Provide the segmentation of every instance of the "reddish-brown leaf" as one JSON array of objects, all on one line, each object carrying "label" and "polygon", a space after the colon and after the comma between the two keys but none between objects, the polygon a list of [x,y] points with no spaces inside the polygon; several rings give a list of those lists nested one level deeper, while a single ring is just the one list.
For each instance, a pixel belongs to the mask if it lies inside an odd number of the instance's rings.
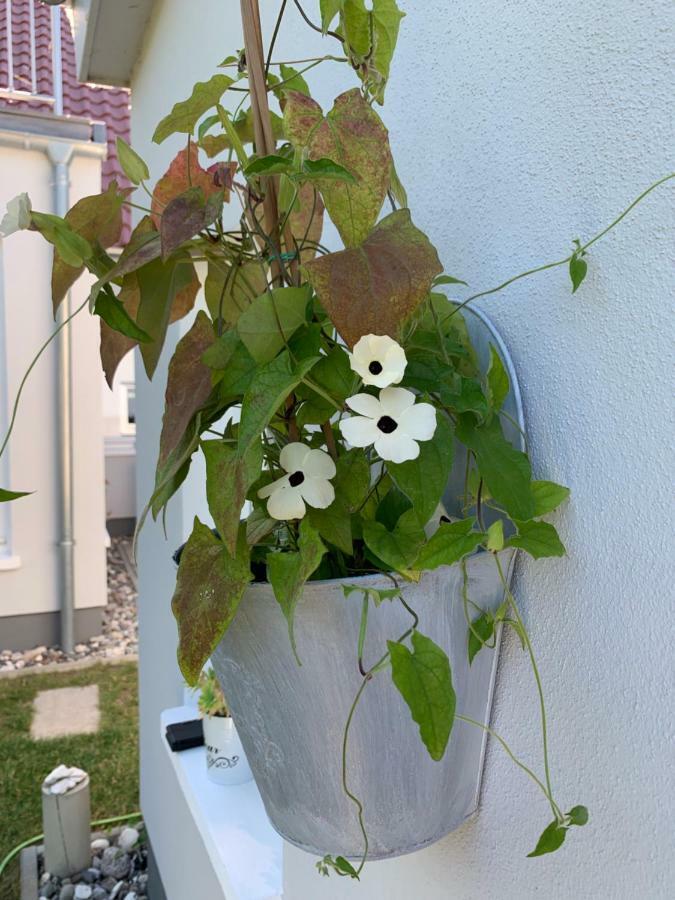
[{"label": "reddish-brown leaf", "polygon": [[364,333],[385,334],[396,337],[400,325],[417,307],[428,294],[433,278],[443,270],[436,251],[425,235],[412,224],[409,210],[403,209],[393,213],[383,219],[360,246],[320,257],[305,265],[309,280],[340,335],[351,347]]},{"label": "reddish-brown leaf", "polygon": [[288,92],[284,113],[284,125],[287,138],[298,148],[306,147],[312,160],[327,158],[343,166],[356,179],[356,183],[330,179],[319,179],[316,183],[322,195],[327,212],[346,246],[356,246],[366,238],[379,214],[390,183],[391,156],[387,130],[378,115],[365,100],[357,88],[337,96],[332,110],[324,117],[320,106],[308,96],[297,92]]},{"label": "reddish-brown leaf", "polygon": [[[66,214],[65,219],[72,229],[93,245],[96,241],[103,249],[112,246],[119,240],[122,226],[122,198],[118,192],[117,183],[113,180],[105,193],[82,198]],[[84,266],[74,267],[64,262],[54,249],[51,283],[54,315],[68,291],[84,270]]]},{"label": "reddish-brown leaf", "polygon": [[289,217],[290,228],[297,245],[302,248],[300,258],[302,262],[309,261],[316,256],[317,250],[313,245],[320,242],[323,228],[324,205],[320,194],[311,183],[306,182],[301,185],[292,211]]},{"label": "reddish-brown leaf", "polygon": [[172,162],[167,171],[157,183],[154,190],[151,207],[153,220],[156,228],[160,229],[162,213],[171,200],[193,187],[201,187],[206,200],[216,191],[224,190],[224,202],[228,202],[230,191],[226,186],[221,186],[216,183],[216,178],[221,181],[221,176],[215,173],[211,173],[202,168],[198,159],[198,150],[195,144],[191,144],[179,152]]},{"label": "reddish-brown leaf", "polygon": [[193,416],[205,403],[211,391],[211,370],[201,362],[202,355],[215,340],[214,330],[210,318],[201,310],[197,315],[191,328],[179,341],[169,365],[165,401],[165,407],[160,442],[159,465],[163,463],[171,452],[179,443]]}]

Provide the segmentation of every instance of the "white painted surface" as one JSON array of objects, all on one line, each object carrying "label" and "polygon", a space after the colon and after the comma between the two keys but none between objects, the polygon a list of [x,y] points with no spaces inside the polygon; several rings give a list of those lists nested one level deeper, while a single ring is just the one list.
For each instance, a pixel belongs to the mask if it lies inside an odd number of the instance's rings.
[{"label": "white painted surface", "polygon": [[[673,577],[668,555],[673,511],[667,488],[673,430],[667,364],[672,333],[667,306],[673,288],[666,235],[673,225],[671,186],[654,195],[590,254],[588,281],[573,298],[563,269],[538,276],[485,303],[514,355],[523,388],[535,473],[571,485],[574,499],[555,520],[568,547],[569,558],[519,566],[518,592],[542,665],[550,709],[554,781],[563,804],[587,803],[592,819],[557,855],[538,860],[524,859],[548,819],[546,804],[496,746],[488,752],[482,810],[474,821],[425,852],[397,860],[370,864],[361,886],[339,879],[317,879],[312,858],[288,847],[285,857],[285,900],[410,900],[525,900],[539,896],[658,900],[671,896],[674,871],[671,806],[664,799],[673,792],[672,717],[664,716],[664,695],[672,680],[673,653],[667,627]],[[449,272],[470,282],[473,289],[489,288],[525,268],[566,255],[574,237],[589,238],[615,217],[644,187],[673,167],[666,150],[673,145],[668,52],[671,5],[664,0],[554,3],[550,0],[512,4],[406,0],[400,46],[384,113],[415,221],[430,234]],[[192,479],[169,514],[169,545],[150,527],[141,541],[141,672],[143,803],[162,871],[170,875],[189,863],[196,879],[210,878],[203,845],[183,822],[191,852],[177,859],[161,817],[164,785],[156,728],[158,710],[179,701],[182,685],[174,662],[175,628],[168,605],[174,577],[168,554],[188,532],[193,514],[203,508],[202,486]],[[180,143],[151,147],[149,136],[156,121],[224,56],[241,45],[235,0],[197,0],[188,18],[178,0],[157,2],[134,84],[134,132],[155,171],[163,170]],[[506,641],[496,699],[495,725],[522,755],[539,767],[540,738],[531,673],[514,640]],[[141,498],[147,497],[159,430],[163,368],[153,388],[139,387]],[[310,55],[319,47],[289,5],[288,27],[277,46],[279,59]],[[325,106],[350,83],[335,65],[308,74],[308,80]]]},{"label": "white painted surface", "polygon": [[[9,449],[9,487],[36,492],[11,505],[12,554],[21,558],[22,566],[12,569],[0,568],[0,617],[51,611],[59,608],[58,546],[58,490],[55,347],[49,347],[29,377]],[[83,312],[73,323],[73,430],[74,436],[75,604],[78,609],[106,604],[105,526],[103,442],[97,322]],[[6,395],[12,405],[20,380],[38,348],[54,329],[50,283],[52,249],[38,233],[22,232],[3,240],[2,269],[4,296],[4,344],[0,346],[7,372]],[[37,150],[0,146],[0,210],[20,191],[27,191],[36,210],[53,212],[52,168],[45,154]],[[75,156],[70,167],[70,203],[100,191],[100,159]],[[83,302],[90,285],[84,276],[73,288],[73,308]]]},{"label": "white painted surface", "polygon": [[190,705],[166,710],[161,717],[161,738],[200,834],[204,841],[210,859],[218,875],[228,900],[277,900],[281,893],[282,871],[282,841],[269,823],[258,789],[253,781],[236,785],[215,784],[207,775],[206,752],[203,746],[175,753],[171,751],[165,739],[166,726],[172,723],[190,720],[195,717],[195,711]]}]

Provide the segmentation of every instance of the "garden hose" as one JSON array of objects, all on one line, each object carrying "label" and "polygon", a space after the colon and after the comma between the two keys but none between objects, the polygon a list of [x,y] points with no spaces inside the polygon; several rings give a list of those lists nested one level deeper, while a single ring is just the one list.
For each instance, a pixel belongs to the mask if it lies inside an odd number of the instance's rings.
[{"label": "garden hose", "polygon": [[[0,878],[6,868],[13,858],[23,849],[39,841],[44,838],[44,834],[40,833],[20,843],[9,852],[0,863]],[[122,821],[127,821],[131,819],[138,819],[142,818],[142,812],[138,811],[133,813],[91,821],[91,825],[96,826],[106,825]]]}]

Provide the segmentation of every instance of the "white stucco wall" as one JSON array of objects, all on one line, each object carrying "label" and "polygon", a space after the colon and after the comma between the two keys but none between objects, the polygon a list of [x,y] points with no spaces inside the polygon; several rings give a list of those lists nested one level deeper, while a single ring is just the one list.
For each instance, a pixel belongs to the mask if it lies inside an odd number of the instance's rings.
[{"label": "white stucco wall", "polygon": [[[59,560],[57,414],[57,372],[56,351],[53,343],[40,359],[27,383],[8,453],[9,487],[36,492],[11,505],[11,554],[20,557],[21,567],[4,570],[0,561],[0,617],[49,612],[59,610]],[[72,324],[72,348],[74,464],[75,604],[77,608],[103,606],[106,602],[105,520],[102,417],[97,323],[83,312]],[[2,241],[3,343],[0,349],[8,379],[2,388],[10,409],[23,375],[41,344],[54,329],[50,284],[52,249],[37,233],[20,232]],[[0,211],[19,191],[28,191],[35,209],[47,212],[54,210],[52,165],[43,151],[0,146]],[[74,155],[70,167],[70,205],[81,197],[100,192],[100,158]],[[90,284],[83,276],[72,289],[73,308],[84,302]],[[2,643],[2,624],[0,620],[0,647]]]},{"label": "white stucco wall", "polygon": [[[496,746],[489,749],[481,812],[473,822],[421,854],[370,865],[360,886],[342,879],[318,880],[312,858],[289,847],[286,859],[286,900],[448,900],[513,900],[540,896],[620,899],[671,897],[675,866],[672,837],[673,725],[667,710],[674,656],[667,627],[673,582],[668,454],[673,435],[668,364],[672,333],[668,309],[673,292],[671,246],[673,187],[658,191],[590,254],[588,280],[574,297],[563,269],[528,279],[483,303],[501,329],[521,375],[535,473],[571,485],[573,499],[555,519],[570,554],[566,559],[519,564],[517,590],[541,663],[550,713],[553,778],[561,804],[586,803],[592,819],[557,855],[537,860],[524,858],[549,818],[545,802]],[[519,4],[401,0],[406,13],[384,115],[415,222],[428,232],[449,271],[480,291],[538,263],[564,257],[574,237],[588,238],[605,226],[647,185],[673,167],[668,151],[673,144],[669,59],[672,6],[664,0],[608,0],[600,4],[524,0]],[[134,84],[134,133],[153,164],[167,163],[177,146],[150,149],[149,134],[171,103],[240,43],[235,0],[198,0],[186,18],[183,3],[159,1]],[[180,700],[180,680],[174,661],[175,629],[168,605],[174,579],[166,553],[184,536],[203,497],[192,481],[169,515],[169,546],[150,528],[143,538],[141,564],[141,687],[146,716],[144,803],[160,805],[162,788],[151,777],[157,711]],[[527,760],[538,765],[540,744],[536,700],[527,661],[510,636],[504,645],[493,724]],[[139,385],[141,496],[148,490],[159,429],[161,382],[149,389]],[[318,45],[289,5],[288,27],[280,40],[277,59],[312,55]],[[325,105],[346,84],[332,66],[307,78]]]}]

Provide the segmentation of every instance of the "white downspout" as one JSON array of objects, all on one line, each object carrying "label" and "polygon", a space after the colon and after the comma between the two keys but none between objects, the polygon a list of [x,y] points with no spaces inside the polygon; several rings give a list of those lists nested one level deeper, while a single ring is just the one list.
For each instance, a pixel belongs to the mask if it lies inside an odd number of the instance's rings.
[{"label": "white downspout", "polygon": [[[75,590],[74,586],[75,554],[74,527],[72,403],[71,338],[70,326],[60,330],[57,340],[57,392],[59,465],[61,490],[59,547],[60,553],[60,642],[63,652],[72,653],[74,646]],[[67,213],[69,202],[69,167],[73,152],[73,145],[65,142],[49,142],[48,155],[53,166],[54,180],[54,206],[56,215],[63,217]],[[56,6],[51,9],[52,60],[54,115],[63,116],[62,62],[60,16],[62,11]],[[57,324],[61,325],[71,312],[71,295],[70,290],[59,307],[57,314]]]}]

